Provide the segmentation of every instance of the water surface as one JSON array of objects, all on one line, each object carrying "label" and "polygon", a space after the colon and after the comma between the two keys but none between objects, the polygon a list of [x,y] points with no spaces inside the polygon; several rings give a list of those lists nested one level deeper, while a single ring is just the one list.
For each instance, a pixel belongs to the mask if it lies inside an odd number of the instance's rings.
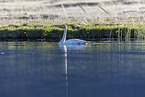
[{"label": "water surface", "polygon": [[138,41],[136,42],[120,42],[122,43],[114,42],[107,42],[91,43],[87,45],[73,46],[60,46],[56,43],[40,42],[0,42],[0,97],[141,97],[145,96],[145,41]]}]

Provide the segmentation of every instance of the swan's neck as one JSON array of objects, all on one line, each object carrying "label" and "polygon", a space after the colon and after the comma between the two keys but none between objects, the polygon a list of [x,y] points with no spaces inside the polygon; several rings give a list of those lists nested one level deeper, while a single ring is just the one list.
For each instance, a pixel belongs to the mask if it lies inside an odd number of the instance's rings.
[{"label": "swan's neck", "polygon": [[65,42],[66,41],[67,29],[66,27],[64,30],[64,32],[63,37],[59,43],[60,43],[60,44]]}]

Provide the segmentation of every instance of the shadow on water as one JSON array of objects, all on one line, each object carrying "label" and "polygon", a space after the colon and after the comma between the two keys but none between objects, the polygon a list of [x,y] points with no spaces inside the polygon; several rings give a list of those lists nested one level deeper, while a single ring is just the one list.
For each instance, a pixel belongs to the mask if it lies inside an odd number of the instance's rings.
[{"label": "shadow on water", "polygon": [[121,43],[115,42],[106,42],[90,43],[86,45],[74,45],[76,46],[68,45],[59,45],[55,43],[41,42],[0,42],[0,87],[1,85],[0,92],[0,97],[109,97],[141,97],[145,95],[145,64],[144,66],[145,60],[145,42],[137,42],[122,42]]}]

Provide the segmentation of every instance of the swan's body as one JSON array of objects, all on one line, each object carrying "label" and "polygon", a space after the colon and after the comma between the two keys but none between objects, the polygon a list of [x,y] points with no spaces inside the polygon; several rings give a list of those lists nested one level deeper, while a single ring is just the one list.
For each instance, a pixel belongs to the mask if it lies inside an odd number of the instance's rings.
[{"label": "swan's body", "polygon": [[86,41],[78,39],[68,39],[70,40],[67,40],[63,43],[66,44],[86,44]]},{"label": "swan's body", "polygon": [[86,41],[78,39],[72,39],[66,40],[67,30],[67,26],[65,24],[64,28],[65,27],[63,36],[62,40],[58,43],[61,44],[66,44],[64,45],[71,44],[86,44]]}]

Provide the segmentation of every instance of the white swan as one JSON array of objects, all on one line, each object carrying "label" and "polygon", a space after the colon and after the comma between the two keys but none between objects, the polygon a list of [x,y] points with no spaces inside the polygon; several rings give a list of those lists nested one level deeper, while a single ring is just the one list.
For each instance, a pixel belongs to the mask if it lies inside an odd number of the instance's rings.
[{"label": "white swan", "polygon": [[72,39],[66,40],[67,30],[67,25],[64,25],[63,28],[64,28],[64,32],[62,40],[58,43],[61,44],[68,45],[71,44],[69,45],[74,44],[86,44],[86,41],[78,39]]}]

